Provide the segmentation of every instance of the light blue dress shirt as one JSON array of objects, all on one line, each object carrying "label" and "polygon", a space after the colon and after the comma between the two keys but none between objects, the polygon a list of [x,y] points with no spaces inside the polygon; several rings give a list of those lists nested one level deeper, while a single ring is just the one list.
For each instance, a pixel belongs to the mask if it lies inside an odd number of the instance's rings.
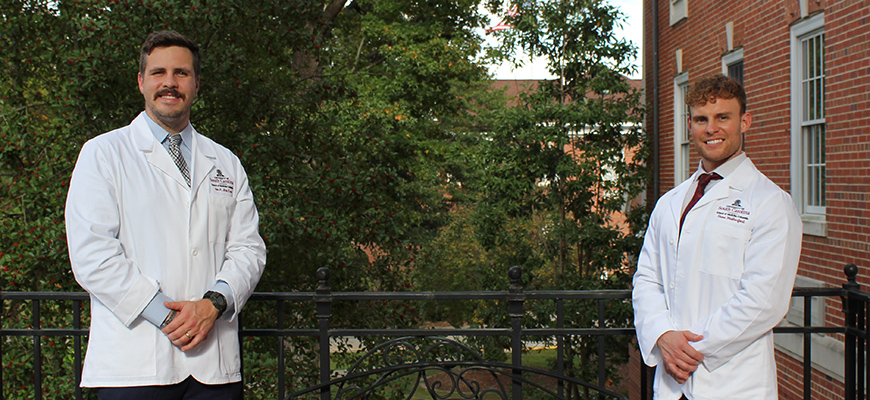
[{"label": "light blue dress shirt", "polygon": [[[159,291],[142,312],[142,317],[159,327],[169,314],[171,310],[163,305],[165,301],[175,301]],[[190,145],[192,142],[192,127],[189,123],[180,133],[182,135],[181,152],[191,174],[194,169],[193,160],[193,150]],[[227,309],[222,316],[233,315],[234,305],[232,289],[225,281],[219,281],[209,290],[219,292],[225,297],[227,304]],[[144,113],[145,119],[157,141],[169,152],[169,140],[166,139],[169,133],[162,127],[150,118],[147,113]]]}]

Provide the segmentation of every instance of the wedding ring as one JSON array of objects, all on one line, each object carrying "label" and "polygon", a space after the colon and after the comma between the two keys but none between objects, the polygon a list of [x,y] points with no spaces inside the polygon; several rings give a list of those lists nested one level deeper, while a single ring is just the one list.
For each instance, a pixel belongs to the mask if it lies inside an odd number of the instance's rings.
[{"label": "wedding ring", "polygon": [[192,339],[192,338],[189,333],[190,332],[186,332],[185,335],[185,337],[186,335],[188,339]]}]

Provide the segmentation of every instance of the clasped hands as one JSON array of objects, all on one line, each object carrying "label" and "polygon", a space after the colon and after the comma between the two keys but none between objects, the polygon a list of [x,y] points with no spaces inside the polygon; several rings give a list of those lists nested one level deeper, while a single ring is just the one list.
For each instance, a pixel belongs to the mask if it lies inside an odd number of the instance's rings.
[{"label": "clasped hands", "polygon": [[702,340],[703,336],[695,334],[689,331],[668,331],[660,336],[656,344],[660,351],[666,372],[680,384],[685,383],[689,377],[698,367],[705,357],[688,343]]},{"label": "clasped hands", "polygon": [[205,339],[214,325],[218,315],[218,311],[214,306],[210,300],[204,299],[194,301],[164,302],[165,307],[178,312],[174,319],[167,325],[161,329],[174,346],[185,352],[194,348]]}]

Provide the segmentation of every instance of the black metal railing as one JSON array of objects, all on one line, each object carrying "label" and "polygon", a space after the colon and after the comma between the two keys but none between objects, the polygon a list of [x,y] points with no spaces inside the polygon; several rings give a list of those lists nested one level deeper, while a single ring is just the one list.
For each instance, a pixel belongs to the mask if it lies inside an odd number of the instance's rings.
[{"label": "black metal railing", "polygon": [[[524,291],[520,281],[521,272],[515,266],[509,273],[511,284],[507,291],[484,292],[332,292],[328,284],[329,272],[324,267],[316,272],[320,284],[314,292],[279,293],[254,293],[248,307],[258,304],[275,311],[275,328],[254,328],[243,320],[239,340],[257,337],[276,337],[277,370],[274,398],[285,398],[287,377],[284,339],[296,337],[316,338],[319,362],[319,383],[329,382],[332,376],[330,340],[335,338],[416,337],[439,335],[454,337],[504,337],[510,340],[511,363],[518,371],[523,368],[521,355],[526,341],[544,337],[555,339],[557,359],[554,374],[565,375],[565,337],[589,337],[598,341],[597,368],[597,386],[608,387],[607,367],[608,361],[604,351],[605,339],[610,336],[634,336],[634,330],[631,326],[615,327],[603,326],[569,327],[570,318],[565,315],[565,303],[573,300],[592,301],[597,304],[598,321],[608,320],[606,303],[610,301],[629,301],[632,293],[628,290],[571,291]],[[804,326],[776,327],[774,334],[803,334],[803,376],[804,398],[811,399],[811,384],[814,373],[811,360],[813,334],[842,334],[845,339],[845,400],[863,398],[870,376],[865,353],[867,348],[870,293],[862,292],[856,282],[857,268],[850,263],[845,269],[848,280],[841,288],[795,288],[792,299],[802,298],[804,305]],[[364,329],[348,327],[332,328],[334,302],[406,301],[445,301],[449,300],[488,300],[506,303],[511,327],[443,329]],[[12,337],[28,337],[32,339],[33,399],[43,399],[42,340],[52,338],[71,338],[73,347],[71,365],[76,385],[74,397],[82,400],[83,392],[76,386],[80,380],[83,350],[81,339],[88,334],[79,310],[88,298],[86,293],[38,292],[0,292],[0,317],[5,314],[9,302],[30,302],[30,327],[9,328],[0,319],[0,359],[5,345]],[[818,298],[842,299],[846,326],[811,326],[812,300]],[[554,328],[525,328],[522,321],[527,301],[555,301]],[[42,328],[41,309],[49,302],[72,302],[72,327]],[[288,304],[315,304],[317,328],[285,328]],[[641,399],[651,399],[651,371],[641,363],[639,390]],[[0,362],[0,388],[4,388],[3,379],[10,367]],[[514,385],[513,398],[520,398],[521,385]],[[329,386],[321,392],[321,399],[329,399]],[[5,391],[0,391],[0,400],[10,398]]]},{"label": "black metal railing", "polygon": [[866,398],[867,385],[870,380],[870,370],[867,366],[868,359],[866,353],[868,342],[868,331],[870,320],[867,314],[870,309],[870,293],[861,291],[856,281],[858,269],[854,264],[848,264],[844,270],[849,281],[843,285],[844,294],[842,295],[843,309],[845,316],[845,371],[844,377],[845,393],[845,400],[854,400]]}]

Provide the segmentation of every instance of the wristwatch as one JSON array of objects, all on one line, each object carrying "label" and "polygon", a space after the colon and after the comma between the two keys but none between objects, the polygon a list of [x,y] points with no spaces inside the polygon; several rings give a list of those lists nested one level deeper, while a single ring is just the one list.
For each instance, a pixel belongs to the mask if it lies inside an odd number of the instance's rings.
[{"label": "wristwatch", "polygon": [[204,294],[203,299],[209,299],[218,312],[217,318],[218,320],[227,309],[227,303],[226,299],[224,295],[218,292],[214,291],[209,291]]},{"label": "wristwatch", "polygon": [[161,329],[168,325],[176,316],[178,312],[179,311],[173,310],[172,309],[159,327]]}]

